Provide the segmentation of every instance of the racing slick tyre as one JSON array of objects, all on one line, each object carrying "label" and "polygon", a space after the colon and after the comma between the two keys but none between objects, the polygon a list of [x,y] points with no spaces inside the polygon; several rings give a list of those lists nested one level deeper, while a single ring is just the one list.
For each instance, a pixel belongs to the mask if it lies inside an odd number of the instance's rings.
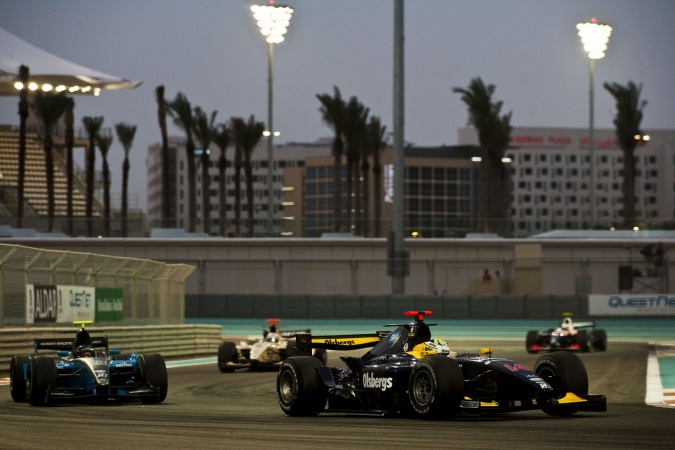
[{"label": "racing slick tyre", "polygon": [[[533,371],[554,388],[554,399],[561,399],[569,392],[584,395],[588,394],[588,377],[584,364],[578,356],[572,353],[561,351],[562,352],[549,353],[540,357],[535,364]],[[577,410],[566,408],[558,408],[554,405],[544,406],[543,410],[546,414],[557,416],[564,416],[574,414]]]},{"label": "racing slick tyre", "polygon": [[236,344],[234,342],[226,341],[219,346],[218,353],[218,366],[220,371],[224,373],[230,373],[234,371],[235,367],[231,365],[228,365],[228,363],[235,363],[237,354]]},{"label": "racing slick tyre", "polygon": [[591,331],[591,344],[593,348],[597,351],[605,351],[607,348],[607,335],[605,329],[600,329]]},{"label": "racing slick tyre", "polygon": [[536,345],[537,345],[539,338],[539,332],[536,330],[529,330],[526,336],[526,349],[528,353],[537,353],[537,351],[531,349]]},{"label": "racing slick tyre", "polygon": [[327,388],[318,375],[316,368],[324,366],[316,357],[299,356],[285,359],[281,364],[277,377],[277,396],[280,407],[288,416],[309,416],[316,415],[324,409],[327,399]]},{"label": "racing slick tyre", "polygon": [[34,406],[39,406],[47,404],[46,394],[51,384],[53,384],[57,376],[56,366],[54,362],[51,358],[44,356],[36,356],[30,358],[26,378],[26,396],[30,404]]},{"label": "racing slick tyre", "polygon": [[12,399],[17,402],[24,402],[26,399],[26,381],[24,377],[24,365],[28,364],[29,360],[28,356],[12,356],[10,363],[10,391]]},{"label": "racing slick tyre", "polygon": [[425,418],[436,419],[451,417],[458,409],[463,398],[464,386],[464,380],[462,372],[457,362],[447,357],[434,355],[425,357],[418,361],[412,370],[409,382],[409,394],[410,406],[417,415]]},{"label": "racing slick tyre", "polygon": [[138,355],[137,366],[140,373],[140,382],[149,384],[150,386],[159,388],[159,397],[146,397],[142,398],[142,402],[148,404],[164,402],[168,392],[168,376],[165,362],[163,358],[160,354],[143,354]]},{"label": "racing slick tyre", "polygon": [[326,366],[328,357],[327,356],[327,351],[328,350],[319,348],[320,349],[315,349],[314,352],[313,356],[321,361],[324,366],[325,364]]},{"label": "racing slick tyre", "polygon": [[589,335],[587,330],[579,330],[576,339],[577,337],[577,343],[579,347],[582,352],[588,352],[590,348],[589,346],[590,338],[589,340]]}]

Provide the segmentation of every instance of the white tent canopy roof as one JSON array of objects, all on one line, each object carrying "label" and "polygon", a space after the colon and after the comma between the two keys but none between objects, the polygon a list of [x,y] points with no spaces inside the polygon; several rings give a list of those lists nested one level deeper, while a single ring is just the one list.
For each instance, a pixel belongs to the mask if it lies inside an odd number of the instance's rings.
[{"label": "white tent canopy roof", "polygon": [[72,94],[89,94],[98,95],[100,90],[133,89],[140,85],[141,81],[131,81],[107,74],[82,66],[59,57],[41,49],[15,36],[0,27],[0,96],[18,95],[19,91],[15,86],[21,65],[27,66],[29,70],[29,87],[31,82],[36,83],[30,89],[44,89],[45,84],[58,91],[66,90]]}]

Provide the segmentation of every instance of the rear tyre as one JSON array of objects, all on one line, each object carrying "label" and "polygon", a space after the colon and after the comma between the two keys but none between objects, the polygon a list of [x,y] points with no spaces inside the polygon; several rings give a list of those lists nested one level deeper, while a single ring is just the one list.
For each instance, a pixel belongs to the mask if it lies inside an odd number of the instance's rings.
[{"label": "rear tyre", "polygon": [[537,353],[537,351],[536,350],[532,350],[532,347],[536,345],[538,342],[539,336],[539,332],[536,330],[529,330],[526,336],[526,349],[528,353]]},{"label": "rear tyre", "polygon": [[26,401],[26,381],[24,377],[24,365],[28,364],[29,360],[28,356],[12,356],[10,363],[10,391],[12,399],[17,402],[22,402]]},{"label": "rear tyre", "polygon": [[295,357],[295,356],[299,356],[297,351],[295,349],[296,344],[295,339],[292,339],[288,341],[286,346],[285,351],[286,358]]},{"label": "rear tyre", "polygon": [[156,397],[150,397],[142,398],[142,402],[148,404],[164,402],[168,392],[168,376],[165,362],[163,358],[160,354],[142,354],[138,356],[137,362],[140,373],[141,382],[146,383],[153,387],[159,388],[159,395]]},{"label": "rear tyre", "polygon": [[288,416],[309,416],[316,415],[324,409],[327,399],[327,388],[320,378],[316,369],[324,366],[317,358],[307,356],[289,357],[281,363],[277,377],[277,396],[280,407]]},{"label": "rear tyre", "polygon": [[[540,376],[546,382],[553,387],[554,391],[553,398],[558,399],[562,399],[569,391],[578,395],[584,395],[588,394],[588,377],[584,364],[578,356],[571,352],[562,352],[549,353],[542,356],[538,359],[534,367],[534,372]],[[550,415],[562,416],[574,414],[577,410],[566,408],[557,408],[555,404],[543,408],[544,412]]]},{"label": "rear tyre", "polygon": [[234,371],[235,367],[227,363],[232,363],[236,362],[236,356],[237,354],[236,343],[227,341],[220,344],[218,351],[218,366],[220,371],[224,373],[230,373]]},{"label": "rear tyre", "polygon": [[419,360],[412,370],[409,382],[409,393],[410,405],[415,414],[424,418],[437,419],[450,417],[457,411],[463,398],[464,384],[463,374],[457,362],[450,358],[434,355]]},{"label": "rear tyre", "polygon": [[589,338],[588,331],[586,330],[579,330],[576,337],[580,350],[584,352],[588,352],[590,348],[589,345]]},{"label": "rear tyre", "polygon": [[36,406],[47,405],[47,392],[49,388],[54,382],[57,376],[56,367],[52,359],[45,356],[36,356],[30,358],[26,376],[26,397],[31,405]]},{"label": "rear tyre", "polygon": [[327,356],[327,351],[328,350],[319,348],[320,349],[315,349],[313,356],[321,361],[322,365],[326,366],[328,357]]}]

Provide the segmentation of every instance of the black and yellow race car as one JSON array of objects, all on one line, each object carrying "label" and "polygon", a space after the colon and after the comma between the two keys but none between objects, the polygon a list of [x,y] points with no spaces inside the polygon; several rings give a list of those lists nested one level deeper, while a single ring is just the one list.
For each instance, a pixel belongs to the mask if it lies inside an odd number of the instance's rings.
[{"label": "black and yellow race car", "polygon": [[[559,352],[541,356],[532,370],[511,360],[493,357],[491,348],[485,348],[475,354],[459,354],[451,352],[444,340],[432,339],[429,325],[424,320],[432,311],[409,311],[404,314],[415,319],[410,323],[391,325],[396,327],[393,331],[359,335],[313,336],[307,333],[296,336],[296,352],[305,355],[288,358],[282,362],[277,375],[277,397],[281,409],[290,416],[309,416],[321,413],[343,413],[402,414],[415,417],[444,418],[460,413],[487,414],[539,409],[552,416],[566,416],[581,411],[606,412],[606,399],[604,395],[588,394],[588,377],[582,361],[573,353]],[[309,356],[312,348],[339,350],[370,349],[364,356],[341,356],[346,367],[326,367],[317,359]]]}]

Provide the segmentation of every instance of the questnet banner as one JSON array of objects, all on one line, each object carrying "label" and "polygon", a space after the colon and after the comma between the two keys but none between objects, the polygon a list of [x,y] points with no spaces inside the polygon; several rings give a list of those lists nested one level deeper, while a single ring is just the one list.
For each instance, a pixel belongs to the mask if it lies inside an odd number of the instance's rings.
[{"label": "questnet banner", "polygon": [[618,316],[671,316],[675,315],[675,294],[625,294],[623,295],[589,295],[589,315]]},{"label": "questnet banner", "polygon": [[26,323],[71,323],[75,321],[94,321],[96,312],[95,287],[90,287],[67,285],[27,284],[26,289]]}]

